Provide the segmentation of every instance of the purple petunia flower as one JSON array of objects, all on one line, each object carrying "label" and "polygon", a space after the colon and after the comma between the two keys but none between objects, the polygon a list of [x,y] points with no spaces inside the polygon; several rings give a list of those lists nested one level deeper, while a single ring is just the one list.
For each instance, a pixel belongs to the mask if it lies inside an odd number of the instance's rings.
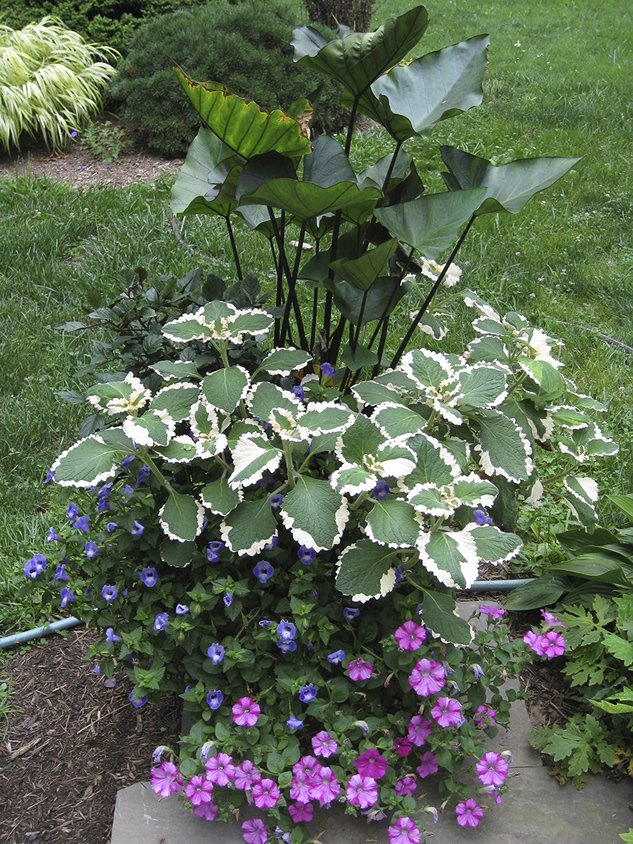
[{"label": "purple petunia flower", "polygon": [[273,576],[274,572],[273,566],[269,562],[262,560],[257,563],[253,569],[253,573],[260,583],[264,584]]},{"label": "purple petunia flower", "polygon": [[313,799],[318,800],[322,806],[329,805],[333,800],[337,798],[341,790],[341,787],[333,771],[329,767],[319,766],[315,766],[312,771],[310,792]]},{"label": "purple petunia flower", "polygon": [[154,621],[153,628],[156,632],[161,632],[165,630],[168,626],[169,622],[169,617],[167,613],[158,613],[155,617]]},{"label": "purple petunia flower", "polygon": [[346,790],[346,795],[348,803],[355,805],[359,805],[361,809],[367,809],[374,805],[377,801],[378,797],[378,793],[376,780],[370,777],[359,774],[355,774],[349,779]]},{"label": "purple petunia flower", "polygon": [[488,607],[480,604],[479,609],[479,614],[485,615],[494,619],[499,619],[503,617],[505,613],[505,609],[498,607]]},{"label": "purple petunia flower", "polygon": [[151,775],[151,787],[153,792],[162,798],[168,798],[173,793],[181,791],[183,787],[183,777],[174,764],[169,761],[165,761],[158,767],[152,768]]},{"label": "purple petunia flower", "polygon": [[395,786],[395,792],[397,796],[409,796],[413,795],[416,789],[416,780],[414,775],[408,774],[397,782]]},{"label": "purple petunia flower", "polygon": [[269,809],[274,808],[279,800],[280,794],[279,789],[273,780],[268,778],[264,778],[253,784],[252,789],[252,794],[255,805],[258,809]]},{"label": "purple petunia flower", "polygon": [[313,819],[313,807],[311,803],[301,802],[297,801],[288,805],[288,811],[294,823],[306,822],[310,823]]},{"label": "purple petunia flower", "polygon": [[213,690],[208,693],[206,699],[207,703],[211,710],[215,710],[219,709],[222,704],[223,700],[223,695],[221,691],[217,690]]},{"label": "purple petunia flower", "polygon": [[462,718],[462,705],[457,700],[446,697],[439,697],[431,709],[431,716],[437,723],[441,727],[445,728],[459,724]]},{"label": "purple petunia flower", "polygon": [[541,637],[541,648],[543,655],[550,659],[561,656],[565,653],[565,641],[562,635],[554,630],[550,630]]},{"label": "purple petunia flower", "polygon": [[486,786],[490,786],[499,787],[504,783],[508,773],[509,767],[508,762],[497,752],[490,751],[485,753],[481,759],[476,764],[477,775],[480,781]]},{"label": "purple petunia flower", "polygon": [[260,818],[253,818],[243,822],[241,827],[243,840],[248,844],[266,844],[268,837],[265,824]]},{"label": "purple petunia flower", "polygon": [[403,623],[395,632],[395,638],[399,647],[403,650],[415,651],[419,649],[426,639],[426,631],[424,627],[411,620]]},{"label": "purple petunia flower", "polygon": [[441,664],[424,658],[416,664],[409,678],[409,682],[418,695],[423,697],[427,697],[440,691],[445,684],[445,670]]},{"label": "purple petunia flower", "polygon": [[85,544],[84,549],[87,558],[91,559],[101,553],[101,549],[98,547],[94,541],[90,541]]},{"label": "purple petunia flower", "polygon": [[147,567],[142,570],[140,577],[141,581],[145,584],[146,587],[151,588],[157,584],[158,580],[158,576],[156,570],[152,567]]},{"label": "purple petunia flower", "polygon": [[377,780],[384,776],[388,766],[387,760],[374,748],[369,748],[354,761],[354,765],[360,774],[366,777],[370,777]]},{"label": "purple petunia flower", "polygon": [[421,833],[416,823],[409,817],[403,816],[396,821],[393,825],[388,828],[389,844],[419,844],[421,840]]},{"label": "purple petunia flower", "polygon": [[226,753],[220,752],[215,756],[208,759],[205,764],[206,778],[215,785],[222,787],[226,786],[232,781],[235,771],[235,767],[232,762],[232,757]]},{"label": "purple petunia flower", "polygon": [[233,705],[232,710],[233,720],[238,726],[251,727],[257,723],[261,710],[260,706],[250,697],[242,697]]},{"label": "purple petunia flower", "polygon": [[476,802],[473,798],[468,798],[467,800],[457,804],[455,811],[458,824],[463,827],[477,827],[483,816],[483,810]]},{"label": "purple petunia flower", "polygon": [[253,784],[262,778],[261,772],[257,769],[251,760],[246,759],[239,765],[235,766],[233,785],[236,789],[244,791],[250,791]]},{"label": "purple petunia flower", "polygon": [[315,549],[302,545],[299,549],[298,553],[298,557],[301,563],[306,566],[311,564],[315,560],[317,553]]},{"label": "purple petunia flower", "polygon": [[314,754],[324,758],[328,758],[336,752],[338,748],[336,741],[330,736],[328,732],[323,730],[318,733],[312,738],[311,742]]},{"label": "purple petunia flower", "polygon": [[217,665],[221,663],[224,657],[225,653],[225,649],[221,644],[215,643],[208,648],[207,652],[207,656],[211,659],[213,664]]},{"label": "purple petunia flower", "polygon": [[435,754],[429,751],[423,754],[421,758],[421,764],[416,769],[416,773],[423,779],[436,773],[439,769]]},{"label": "purple petunia flower", "polygon": [[430,720],[425,720],[422,715],[419,714],[412,717],[409,722],[408,735],[409,740],[416,746],[422,746],[426,743],[426,739],[430,736],[433,730],[433,722]]},{"label": "purple petunia flower", "polygon": [[208,822],[212,822],[216,818],[218,811],[218,806],[211,800],[198,806],[194,806],[192,812],[194,815]]},{"label": "purple petunia flower", "polygon": [[212,801],[213,784],[201,775],[196,775],[190,779],[184,790],[185,795],[190,801],[194,808]]},{"label": "purple petunia flower", "polygon": [[351,680],[356,681],[354,682],[370,679],[373,672],[373,664],[365,661],[360,657],[348,664],[348,674]]},{"label": "purple petunia flower", "polygon": [[496,720],[496,714],[495,710],[485,705],[481,705],[475,710],[474,717],[474,721],[477,726],[485,730],[489,726],[494,725]]},{"label": "purple petunia flower", "polygon": [[299,692],[299,697],[302,703],[310,703],[316,698],[317,694],[317,690],[313,684],[311,683],[300,687]]},{"label": "purple petunia flower", "polygon": [[394,750],[396,753],[404,758],[404,757],[408,756],[412,749],[412,744],[409,738],[396,737],[393,742]]},{"label": "purple petunia flower", "polygon": [[104,600],[108,602],[114,601],[117,597],[118,593],[116,587],[112,585],[104,585],[101,591],[101,595]]}]

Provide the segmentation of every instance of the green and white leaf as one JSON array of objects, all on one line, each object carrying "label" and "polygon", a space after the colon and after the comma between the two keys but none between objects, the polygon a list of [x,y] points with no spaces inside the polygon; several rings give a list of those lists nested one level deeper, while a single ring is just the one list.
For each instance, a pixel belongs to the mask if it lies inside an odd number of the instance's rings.
[{"label": "green and white leaf", "polygon": [[285,495],[283,504],[279,512],[284,525],[292,534],[297,543],[318,551],[330,549],[340,541],[349,517],[349,512],[346,499],[336,492],[327,481],[302,475],[297,478],[294,488]]},{"label": "green and white leaf", "polygon": [[454,456],[436,439],[424,433],[420,433],[408,439],[407,444],[414,454],[415,466],[411,473],[399,482],[399,487],[405,491],[412,491],[417,485],[429,483],[439,487],[451,484],[460,473],[460,468]]},{"label": "green and white leaf", "polygon": [[374,381],[368,381],[355,385],[351,388],[354,395],[362,407],[366,405],[374,406],[385,402],[392,403],[396,403],[400,401],[400,394],[394,389]]},{"label": "green and white leaf", "polygon": [[166,410],[149,410],[140,417],[128,416],[122,423],[123,430],[127,437],[137,445],[146,447],[157,446],[166,446],[175,434],[175,422]]},{"label": "green and white leaf", "polygon": [[493,525],[477,525],[473,523],[465,527],[474,539],[480,560],[489,563],[496,565],[506,562],[517,556],[521,549],[523,544],[520,538],[514,534],[504,532]]},{"label": "green and white leaf", "polygon": [[155,394],[150,403],[149,410],[166,410],[174,422],[179,422],[189,417],[193,405],[197,402],[199,394],[199,389],[197,385],[189,382],[181,382],[176,384],[168,385]]},{"label": "green and white leaf", "polygon": [[458,387],[455,371],[446,357],[439,353],[424,349],[413,349],[402,357],[401,368],[414,382],[418,388],[424,390],[429,387],[433,387],[438,391],[448,385],[454,386],[455,391]]},{"label": "green and white leaf", "polygon": [[92,406],[105,413],[112,416],[124,413],[136,415],[147,403],[151,398],[152,394],[150,390],[145,388],[141,380],[129,372],[123,381],[109,381],[92,386],[86,395],[86,399]]},{"label": "green and white leaf", "polygon": [[201,377],[195,364],[190,361],[171,361],[165,360],[149,366],[151,369],[163,378],[167,383],[175,380],[180,381],[184,379],[197,378]]},{"label": "green and white leaf", "polygon": [[162,332],[165,337],[172,342],[178,344],[185,344],[197,340],[208,341],[212,339],[212,334],[209,328],[203,323],[200,311],[194,314],[188,313],[184,314],[176,319],[168,322],[163,326]]},{"label": "green and white leaf", "polygon": [[478,571],[478,556],[477,547],[474,539],[469,531],[451,531],[440,530],[420,534],[417,544],[421,562],[443,585],[452,588],[465,589],[470,587],[477,577]]},{"label": "green and white leaf", "polygon": [[95,434],[78,441],[60,454],[51,466],[51,470],[54,474],[54,481],[61,486],[68,487],[86,488],[97,485],[115,476],[119,468],[120,461],[127,455],[136,453],[133,442],[124,435],[122,429],[113,429],[99,434]]},{"label": "green and white leaf", "polygon": [[250,382],[248,371],[243,366],[231,366],[211,373],[205,377],[202,383],[202,392],[210,404],[229,414],[233,412],[241,400],[245,398]]},{"label": "green and white leaf", "polygon": [[376,502],[366,518],[365,531],[372,542],[392,548],[411,548],[415,546],[420,532],[420,523],[412,506],[405,501],[384,499]]},{"label": "green and white leaf", "polygon": [[252,415],[263,422],[272,423],[271,415],[274,410],[284,410],[290,417],[295,420],[302,407],[298,399],[291,393],[269,382],[260,382],[252,387],[246,402],[249,410]]},{"label": "green and white leaf", "polygon": [[559,406],[555,407],[550,407],[549,410],[555,424],[560,426],[569,430],[578,430],[587,427],[592,421],[590,417],[583,413],[573,406]]},{"label": "green and white leaf", "polygon": [[499,337],[489,335],[482,337],[476,338],[467,345],[466,356],[470,362],[474,363],[485,362],[489,363],[509,361],[509,353],[506,343]]},{"label": "green and white leaf", "polygon": [[346,431],[354,422],[357,417],[353,412],[342,406],[338,406],[330,402],[316,402],[307,404],[306,413],[301,413],[297,420],[298,430],[304,439],[331,433],[340,433]]},{"label": "green and white leaf", "polygon": [[354,601],[365,602],[373,598],[383,597],[392,590],[396,583],[395,569],[399,563],[399,552],[363,539],[345,549],[339,558],[337,564],[336,587],[342,594],[351,596]]},{"label": "green and white leaf", "polygon": [[385,437],[394,440],[411,436],[416,434],[426,427],[427,423],[426,419],[414,410],[396,402],[392,401],[382,403],[376,407],[371,417],[371,421],[376,423]]},{"label": "green and white leaf", "polygon": [[243,493],[241,489],[234,490],[229,485],[225,478],[220,478],[205,485],[200,494],[200,499],[204,507],[208,509],[213,513],[224,517],[234,510],[243,499]]},{"label": "green and white leaf", "polygon": [[192,433],[196,440],[195,444],[198,456],[202,458],[208,458],[221,454],[227,447],[229,438],[220,430],[226,428],[229,422],[227,418],[219,415],[217,410],[204,397],[192,407],[190,424]]},{"label": "green and white leaf", "polygon": [[572,431],[560,437],[559,446],[561,451],[581,463],[593,457],[614,455],[618,453],[619,449],[616,443],[606,437],[596,423],[591,420],[587,427]]},{"label": "green and white leaf", "polygon": [[529,479],[533,470],[532,450],[528,439],[523,431],[513,420],[496,410],[486,410],[477,415],[479,430],[479,441],[474,450],[479,453],[480,466],[487,475],[500,475],[512,483],[521,483]]},{"label": "green and white leaf", "polygon": [[313,357],[310,353],[291,347],[287,348],[277,348],[272,350],[261,363],[256,370],[253,377],[263,370],[270,375],[278,375],[285,376],[306,366]]},{"label": "green and white leaf", "polygon": [[407,496],[409,502],[417,512],[429,515],[435,517],[447,517],[453,514],[460,504],[451,494],[451,486],[439,487],[433,483],[417,484]]},{"label": "green and white leaf", "polygon": [[564,484],[567,490],[570,494],[566,500],[579,522],[585,527],[590,527],[597,523],[598,518],[595,507],[599,497],[598,483],[591,477],[568,476],[564,478]]},{"label": "green and white leaf", "polygon": [[483,363],[464,367],[458,373],[458,377],[461,387],[459,394],[456,399],[457,407],[493,408],[498,406],[508,397],[507,376],[512,370],[496,366],[490,366]]},{"label": "green and white leaf", "polygon": [[464,504],[472,507],[482,507],[487,508],[492,507],[499,492],[498,488],[491,482],[480,478],[475,472],[470,475],[458,478],[454,483],[452,487],[453,493],[459,500],[460,504]]},{"label": "green and white leaf", "polygon": [[268,333],[274,322],[273,316],[259,309],[242,309],[226,320],[226,327],[222,339],[229,339],[234,343],[239,344],[243,342],[243,336],[248,335],[256,338]]},{"label": "green and white leaf", "polygon": [[193,541],[202,531],[204,520],[204,511],[201,505],[193,496],[177,492],[172,490],[165,504],[159,512],[159,519],[162,529],[168,538],[180,542]]},{"label": "green and white leaf", "polygon": [[333,489],[342,495],[356,495],[362,492],[368,492],[374,488],[378,479],[377,475],[366,468],[355,464],[346,464],[331,474],[330,479],[330,483]]},{"label": "green and white leaf", "polygon": [[540,387],[537,394],[543,402],[553,402],[566,392],[565,380],[561,374],[552,365],[545,361],[533,359],[522,356],[517,359],[518,366]]},{"label": "green and white leaf", "polygon": [[189,435],[179,435],[172,438],[166,447],[155,446],[154,451],[162,456],[165,461],[169,463],[180,464],[189,463],[198,456],[196,444]]},{"label": "green and white leaf", "polygon": [[277,534],[277,523],[267,497],[243,501],[226,516],[220,527],[221,538],[232,552],[252,556],[263,550],[265,545],[269,544]]},{"label": "green and white leaf", "polygon": [[336,446],[336,455],[342,464],[364,466],[373,471],[366,463],[366,455],[376,455],[379,448],[385,443],[387,439],[380,429],[378,425],[359,413],[347,430],[341,434]]},{"label": "green and white leaf", "polygon": [[168,539],[161,543],[159,548],[161,559],[168,565],[174,567],[181,568],[190,564],[197,547],[195,542],[191,541],[182,542]]},{"label": "green and white leaf", "polygon": [[421,621],[436,635],[446,642],[458,644],[468,644],[472,641],[474,634],[473,630],[467,622],[459,616],[454,596],[450,593],[438,592],[432,592],[425,590],[422,604]]},{"label": "green and white leaf", "polygon": [[233,489],[238,489],[242,487],[251,486],[261,479],[266,471],[273,473],[278,467],[284,454],[262,435],[248,433],[241,436],[231,451],[234,468],[233,472],[228,479],[229,486]]}]

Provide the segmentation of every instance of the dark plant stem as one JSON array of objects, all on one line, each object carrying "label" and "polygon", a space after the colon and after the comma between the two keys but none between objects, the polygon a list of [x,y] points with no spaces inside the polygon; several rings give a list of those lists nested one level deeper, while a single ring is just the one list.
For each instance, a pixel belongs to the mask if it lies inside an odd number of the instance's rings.
[{"label": "dark plant stem", "polygon": [[442,271],[435,282],[402,341],[390,365],[391,368],[395,368],[398,364],[414,332],[433,299],[447,272],[453,262],[471,227],[475,219],[475,215],[472,215],[462,233]]},{"label": "dark plant stem", "polygon": [[[371,349],[378,333],[382,329],[384,334],[384,324],[388,324],[390,312],[390,308],[395,297],[398,288],[395,287],[386,305],[370,340],[367,348]],[[400,284],[401,284],[410,262],[414,252],[414,248],[412,247],[410,252],[400,274],[399,279]]]},{"label": "dark plant stem", "polygon": [[279,253],[279,257],[288,285],[288,293],[287,298],[280,335],[280,341],[283,346],[288,329],[291,305],[294,310],[300,345],[303,350],[308,351],[307,338],[306,338],[299,304],[296,296],[295,283],[288,263],[283,241],[283,237],[273,211],[269,207],[269,212]]},{"label": "dark plant stem", "polygon": [[[270,237],[269,241],[276,273],[276,296],[275,303],[278,308],[285,303],[283,287],[283,275],[281,263],[277,258],[274,246],[274,237]],[[281,322],[277,317],[274,323],[274,341],[275,347],[280,346],[280,336]]]},{"label": "dark plant stem", "polygon": [[341,316],[339,323],[332,337],[328,352],[328,361],[334,365],[335,365],[338,355],[341,341],[345,325],[347,321],[345,317]]},{"label": "dark plant stem", "polygon": [[229,215],[225,217],[229,237],[233,254],[234,261],[238,278],[239,281],[243,281],[243,276],[237,248]]},{"label": "dark plant stem", "polygon": [[398,141],[395,148],[387,173],[385,179],[382,190],[383,190],[383,194],[387,195],[389,182],[391,178],[399,152],[402,146],[403,141]]}]

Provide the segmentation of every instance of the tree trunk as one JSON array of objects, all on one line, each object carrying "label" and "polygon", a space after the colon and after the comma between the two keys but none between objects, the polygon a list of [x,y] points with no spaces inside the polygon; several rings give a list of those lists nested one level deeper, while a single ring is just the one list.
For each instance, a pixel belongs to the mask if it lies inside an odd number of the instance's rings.
[{"label": "tree trunk", "polygon": [[372,12],[373,0],[304,0],[311,22],[323,24],[331,28],[336,28],[337,24],[344,24],[359,32],[369,31]]}]

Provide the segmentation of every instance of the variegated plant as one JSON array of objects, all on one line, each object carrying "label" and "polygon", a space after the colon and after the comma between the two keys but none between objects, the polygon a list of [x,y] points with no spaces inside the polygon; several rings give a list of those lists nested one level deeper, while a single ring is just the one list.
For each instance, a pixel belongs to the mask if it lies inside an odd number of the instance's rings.
[{"label": "variegated plant", "polygon": [[[159,481],[164,492],[156,500],[157,518],[164,533],[159,552],[166,563],[185,567],[201,550],[207,535],[218,535],[236,557],[258,555],[283,535],[285,542],[330,555],[339,591],[359,603],[388,594],[402,578],[429,593],[429,585],[466,589],[476,580],[481,560],[495,565],[513,559],[522,548],[519,537],[492,524],[485,511],[493,508],[501,485],[511,485],[517,494],[534,501],[542,484],[535,467],[537,446],[555,442],[570,464],[617,451],[617,446],[603,435],[587,411],[604,409],[599,403],[576,392],[553,355],[555,342],[513,312],[502,317],[468,289],[462,297],[479,312],[473,323],[477,336],[461,356],[416,349],[405,354],[399,367],[353,386],[348,396],[323,383],[324,376],[312,372],[310,354],[293,348],[271,348],[253,374],[229,358],[249,336],[264,342],[274,320],[260,309],[239,310],[226,302],[212,302],[165,325],[164,336],[183,351],[195,341],[207,343],[217,351],[224,365],[206,374],[198,371],[187,353],[180,362],[163,361],[153,368],[165,378],[163,386],[153,393],[133,376],[97,385],[86,394],[87,401],[117,423],[67,448],[53,466],[55,481],[63,486],[90,487],[113,480],[126,456],[139,456]],[[563,480],[570,505],[580,522],[593,523],[598,488],[591,478],[568,475]],[[436,622],[437,632],[457,640],[465,633],[450,611]]]}]

